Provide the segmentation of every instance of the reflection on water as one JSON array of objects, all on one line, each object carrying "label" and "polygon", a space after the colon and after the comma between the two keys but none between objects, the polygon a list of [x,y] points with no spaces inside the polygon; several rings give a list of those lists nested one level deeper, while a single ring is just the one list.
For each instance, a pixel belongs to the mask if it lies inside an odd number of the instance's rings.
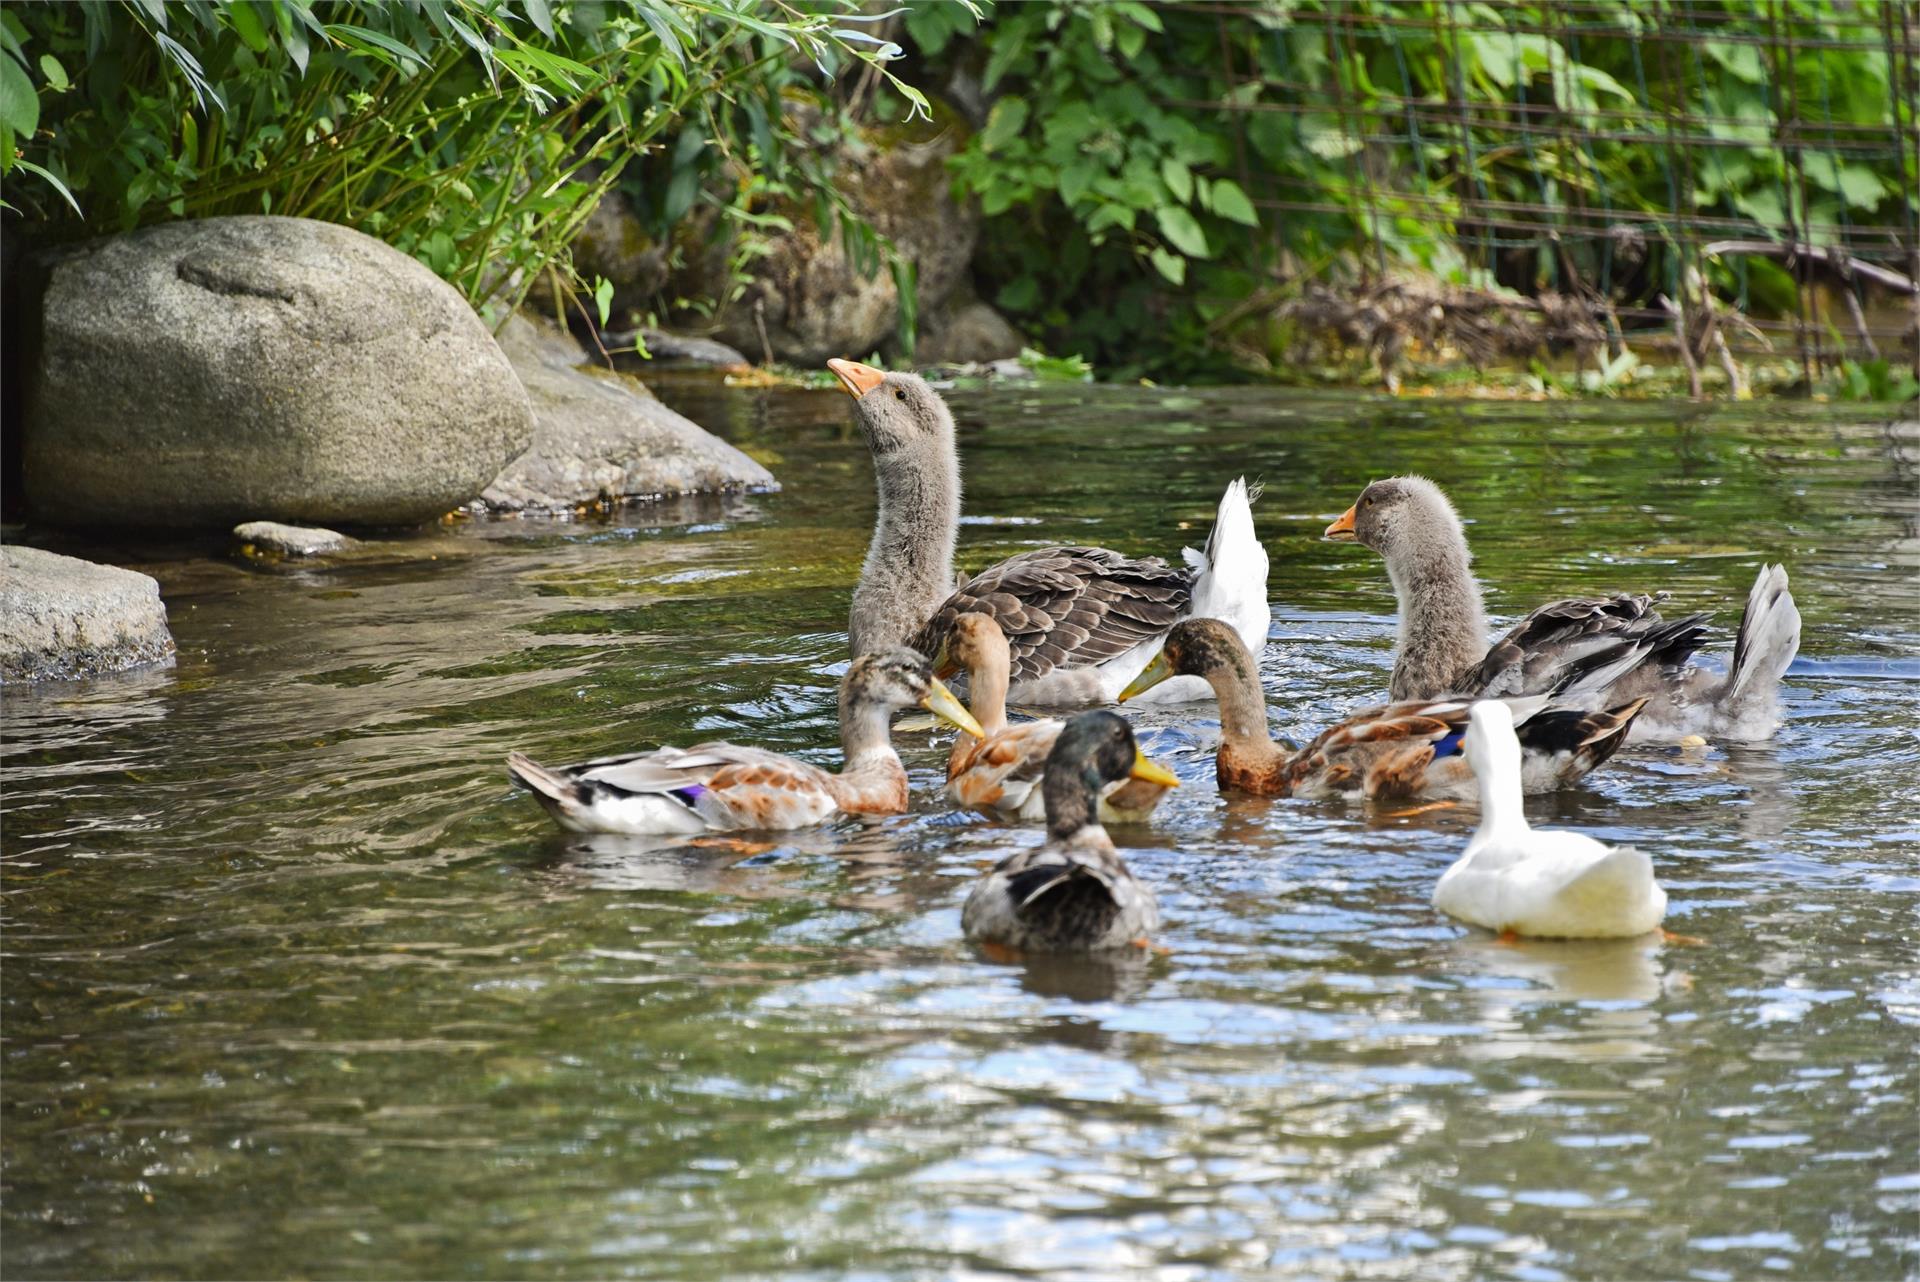
[{"label": "reflection on water", "polygon": [[868,466],[837,394],[702,393],[693,413],[779,462],[787,493],[635,509],[608,523],[472,522],[335,567],[241,567],[204,548],[104,549],[162,578],[181,649],[173,671],[5,693],[0,1272],[14,1275],[935,1276],[987,1272],[1073,1276],[1891,1277],[1914,1269],[1920,1194],[1913,1147],[1920,964],[1914,955],[1915,518],[1911,440],[1853,412],[1816,406],[1462,405],[1237,390],[1013,389],[955,394],[969,478],[963,566],[1063,537],[1167,554],[1200,537],[1225,478],[1257,473],[1277,609],[1262,669],[1276,732],[1300,741],[1385,686],[1393,600],[1377,560],[1315,537],[1372,476],[1417,468],[1450,486],[1467,516],[1494,612],[1509,617],[1556,593],[1662,588],[1730,630],[1759,559],[1785,559],[1808,630],[1773,743],[1630,749],[1579,791],[1532,801],[1530,815],[1653,851],[1687,946],[1649,940],[1508,945],[1437,918],[1426,898],[1474,824],[1471,810],[1376,811],[1219,797],[1210,783],[1217,721],[1206,708],[1142,712],[1141,741],[1189,783],[1118,841],[1162,898],[1165,952],[1006,965],[960,940],[957,908],[978,871],[1038,834],[941,810],[939,737],[903,731],[917,810],[899,818],[695,845],[563,835],[503,778],[508,746],[560,759],[730,735],[831,765],[847,596],[872,519]]}]

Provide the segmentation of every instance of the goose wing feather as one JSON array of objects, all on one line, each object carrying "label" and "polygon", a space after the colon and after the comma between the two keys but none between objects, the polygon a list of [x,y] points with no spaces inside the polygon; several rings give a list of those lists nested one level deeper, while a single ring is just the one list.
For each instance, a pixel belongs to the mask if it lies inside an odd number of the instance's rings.
[{"label": "goose wing feather", "polygon": [[1670,594],[1661,592],[1649,594],[1620,593],[1609,597],[1571,598],[1549,603],[1531,612],[1491,646],[1482,661],[1462,678],[1460,692],[1494,697],[1538,692],[1558,687],[1595,671],[1617,666],[1628,671],[1646,662],[1665,668],[1681,665],[1707,637],[1699,616],[1666,625],[1655,607]]},{"label": "goose wing feather", "polygon": [[1188,609],[1193,594],[1190,570],[1171,567],[1158,558],[1129,558],[1105,548],[1059,547],[1021,553],[978,574],[946,600],[909,643],[923,653],[939,653],[954,619],[965,613],[987,613],[999,623],[1009,642],[1013,681],[1031,679],[1063,667],[1092,667],[1114,659],[1168,630]]}]

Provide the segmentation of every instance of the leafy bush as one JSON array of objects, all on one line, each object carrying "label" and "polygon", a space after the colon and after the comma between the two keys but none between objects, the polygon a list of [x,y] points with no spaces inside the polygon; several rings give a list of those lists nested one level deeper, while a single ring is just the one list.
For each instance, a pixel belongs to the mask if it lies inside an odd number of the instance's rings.
[{"label": "leafy bush", "polygon": [[697,138],[735,87],[803,58],[826,76],[847,65],[870,65],[919,111],[927,101],[883,66],[899,49],[846,24],[863,19],[732,0],[631,0],[551,6],[547,0],[431,0],[415,5],[362,0],[239,0],[219,5],[127,0],[122,3],[9,5],[0,17],[0,195],[48,234],[94,234],[172,218],[262,212],[324,219],[360,228],[419,258],[481,305],[516,303],[539,270],[567,266],[566,245],[628,162],[672,134]]},{"label": "leafy bush", "polygon": [[[1550,3],[1495,5],[1448,0],[1276,0],[1224,9],[1056,2],[999,6],[960,61],[973,58],[993,105],[986,125],[956,164],[958,182],[981,200],[995,252],[978,263],[993,300],[1055,349],[1083,352],[1111,373],[1193,374],[1228,359],[1226,338],[1237,327],[1259,330],[1292,283],[1309,276],[1411,264],[1454,284],[1568,289],[1570,278],[1637,305],[1677,288],[1686,221],[1706,215],[1765,235],[1831,243],[1838,229],[1898,225],[1902,204],[1893,155],[1898,100],[1878,38],[1881,4],[1796,3],[1785,15],[1743,3],[1692,3],[1653,10],[1633,0],[1595,0],[1570,12]],[[1761,311],[1793,309],[1795,283],[1773,263],[1709,264],[1715,285]],[[1594,223],[1570,226],[1552,210],[1614,210],[1633,223],[1624,241]],[[922,55],[948,50],[954,33],[917,14],[906,27]],[[1780,139],[1786,119],[1800,119],[1805,194]],[[1687,149],[1669,165],[1669,129],[1723,143]],[[1647,39],[1654,23],[1677,41]],[[1859,142],[1885,140],[1877,158]]]}]

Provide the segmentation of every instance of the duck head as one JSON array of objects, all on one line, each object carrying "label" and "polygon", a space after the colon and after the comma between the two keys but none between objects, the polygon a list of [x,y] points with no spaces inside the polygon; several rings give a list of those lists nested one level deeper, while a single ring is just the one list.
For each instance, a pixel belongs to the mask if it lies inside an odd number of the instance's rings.
[{"label": "duck head", "polygon": [[1004,674],[1011,667],[1011,651],[1005,633],[994,618],[988,614],[975,612],[960,615],[954,619],[940,653],[933,663],[935,672],[964,671],[971,674],[998,670]]},{"label": "duck head", "polygon": [[1449,500],[1436,484],[1422,477],[1409,475],[1378,480],[1368,485],[1353,505],[1325,529],[1324,536],[1331,541],[1357,542],[1392,560],[1404,552],[1418,552],[1424,544],[1462,540],[1459,519]]},{"label": "duck head", "polygon": [[1160,652],[1151,662],[1118,696],[1122,703],[1175,676],[1197,676],[1212,682],[1221,675],[1235,682],[1251,678],[1257,686],[1258,674],[1244,643],[1232,627],[1220,620],[1208,618],[1191,618],[1176,623],[1167,635]]},{"label": "duck head", "polygon": [[1179,786],[1176,775],[1141,754],[1128,722],[1110,711],[1089,711],[1072,718],[1063,728],[1046,761],[1043,789],[1050,834],[1065,837],[1095,822],[1098,798],[1106,784],[1132,778],[1170,788]]},{"label": "duck head", "polygon": [[942,442],[951,443],[954,431],[951,415],[942,398],[919,376],[904,372],[887,372],[837,357],[826,364],[855,402],[855,417],[873,454],[880,459],[904,450],[938,454]]},{"label": "duck head", "polygon": [[946,686],[932,676],[930,661],[911,648],[897,647],[862,656],[851,664],[842,684],[840,700],[843,725],[861,721],[876,713],[883,716],[900,709],[917,705],[975,738],[984,738],[984,730]]}]

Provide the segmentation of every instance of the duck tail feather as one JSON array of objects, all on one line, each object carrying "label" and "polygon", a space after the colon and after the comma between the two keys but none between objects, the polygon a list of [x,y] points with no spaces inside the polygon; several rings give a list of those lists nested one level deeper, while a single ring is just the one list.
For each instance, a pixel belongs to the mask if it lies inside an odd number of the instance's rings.
[{"label": "duck tail feather", "polygon": [[582,810],[581,786],[565,774],[541,765],[521,752],[511,752],[507,759],[508,774],[517,783],[531,791],[544,808],[557,814],[572,814]]},{"label": "duck tail feather", "polygon": [[1242,476],[1229,483],[1220,499],[1214,524],[1203,550],[1183,549],[1183,557],[1193,578],[1190,617],[1213,617],[1228,622],[1256,654],[1265,643],[1271,620],[1267,592],[1269,560],[1255,529],[1251,505],[1259,490]]},{"label": "duck tail feather", "polygon": [[1747,694],[1771,692],[1795,656],[1800,645],[1801,621],[1783,565],[1763,565],[1752,587],[1737,634],[1734,652],[1722,698],[1731,702]]}]

